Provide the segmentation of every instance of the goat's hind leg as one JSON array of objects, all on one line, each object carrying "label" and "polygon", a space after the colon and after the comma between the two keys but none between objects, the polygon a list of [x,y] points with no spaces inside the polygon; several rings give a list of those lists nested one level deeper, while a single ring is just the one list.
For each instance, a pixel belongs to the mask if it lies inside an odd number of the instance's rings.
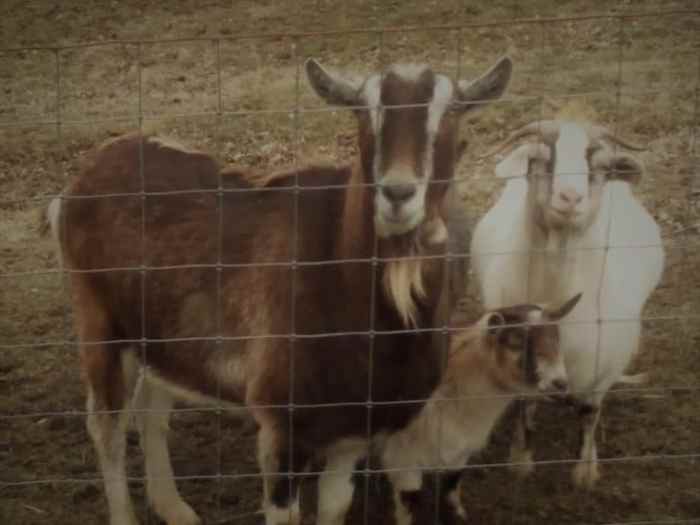
[{"label": "goat's hind leg", "polygon": [[147,492],[150,505],[159,517],[169,525],[198,525],[201,521],[193,510],[182,498],[177,489],[168,448],[167,437],[169,429],[169,418],[173,403],[172,395],[160,388],[148,382],[148,377],[143,377],[137,397],[138,405],[137,422],[140,435],[140,441],[145,460]]},{"label": "goat's hind leg", "polygon": [[462,525],[467,523],[467,513],[461,501],[461,481],[463,478],[464,469],[459,469],[438,475],[440,485],[439,490],[440,496],[439,507],[440,521],[441,525]]},{"label": "goat's hind leg", "polygon": [[514,432],[510,450],[511,469],[521,477],[526,477],[534,471],[533,446],[533,438],[535,426],[534,419],[536,408],[536,402],[532,400],[516,400],[516,419]]},{"label": "goat's hind leg", "polygon": [[352,481],[352,475],[356,464],[363,456],[367,455],[367,449],[364,441],[340,446],[334,447],[327,456],[325,471],[319,476],[318,491],[318,506],[317,521],[318,525],[342,525],[345,521],[345,516],[352,503],[354,488]]},{"label": "goat's hind leg", "polygon": [[122,349],[104,343],[109,334],[96,323],[97,316],[93,317],[91,326],[83,326],[80,331],[81,341],[81,357],[87,388],[87,417],[86,426],[94,445],[103,478],[111,525],[137,525],[137,521],[128,487],[126,468],[126,433],[129,417],[126,410],[133,385],[132,380],[124,370],[121,359]]}]

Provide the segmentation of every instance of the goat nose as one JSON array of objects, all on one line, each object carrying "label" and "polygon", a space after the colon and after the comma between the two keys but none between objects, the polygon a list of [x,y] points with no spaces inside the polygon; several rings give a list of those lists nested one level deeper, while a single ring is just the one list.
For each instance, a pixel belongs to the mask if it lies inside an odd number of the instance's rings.
[{"label": "goat nose", "polygon": [[416,188],[415,184],[409,183],[395,183],[382,186],[382,193],[387,199],[394,204],[400,204],[408,200],[416,194]]},{"label": "goat nose", "polygon": [[559,197],[562,202],[570,206],[574,206],[580,203],[583,197],[579,192],[572,188],[564,188],[559,193]]},{"label": "goat nose", "polygon": [[560,392],[566,392],[568,389],[568,383],[566,380],[562,379],[555,379],[552,383],[552,387],[556,390]]}]

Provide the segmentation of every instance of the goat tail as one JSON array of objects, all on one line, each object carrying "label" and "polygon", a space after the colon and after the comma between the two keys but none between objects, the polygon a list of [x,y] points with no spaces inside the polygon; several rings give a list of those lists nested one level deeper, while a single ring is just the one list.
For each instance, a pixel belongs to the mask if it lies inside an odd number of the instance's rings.
[{"label": "goat tail", "polygon": [[58,258],[59,265],[62,267],[63,263],[61,252],[60,233],[60,218],[61,214],[62,198],[60,195],[53,198],[47,207],[43,208],[40,215],[38,230],[40,236],[45,237],[50,233],[54,243]]},{"label": "goat tail", "polygon": [[59,233],[61,206],[61,197],[57,196],[51,200],[48,206],[43,210],[42,217],[39,229],[41,235],[44,236],[50,232],[53,238],[58,242],[60,231]]},{"label": "goat tail", "polygon": [[637,385],[646,384],[650,378],[647,372],[640,373],[631,375],[627,374],[623,375],[618,379],[617,383],[620,384]]}]

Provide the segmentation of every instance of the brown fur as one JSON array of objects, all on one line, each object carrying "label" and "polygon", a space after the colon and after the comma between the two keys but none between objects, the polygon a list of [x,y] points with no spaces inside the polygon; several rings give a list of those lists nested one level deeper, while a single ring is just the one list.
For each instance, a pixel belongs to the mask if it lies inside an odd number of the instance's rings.
[{"label": "brown fur", "polygon": [[[368,318],[373,267],[370,262],[340,263],[335,260],[371,258],[373,240],[371,215],[366,213],[368,188],[310,189],[320,185],[341,185],[358,181],[359,173],[348,168],[309,168],[264,178],[233,170],[222,171],[209,156],[167,148],[133,134],[99,149],[90,167],[67,189],[64,207],[62,242],[68,266],[80,270],[134,267],[124,271],[73,274],[76,314],[81,340],[146,339],[145,361],[169,381],[205,395],[255,405],[285,405],[290,401],[289,358],[294,351],[295,369],[293,396],[295,404],[355,403],[367,400],[369,341],[365,335],[297,339],[291,347],[287,334],[315,335],[374,330],[394,330],[406,328],[379,286],[374,323]],[[429,351],[429,334],[374,337],[374,399],[385,401],[402,398],[406,383],[414,386],[414,397],[427,397],[438,379],[439,355]],[[310,440],[309,447],[321,447],[343,433],[364,432],[365,407],[334,409],[300,409],[295,414],[298,436]],[[124,404],[110,378],[121,348],[115,345],[84,345],[82,356],[89,383],[116,390],[99,401],[112,411]],[[419,327],[430,327],[440,300],[442,263],[424,263],[425,294],[418,313]],[[217,352],[216,334],[226,338],[220,346],[225,356],[244,371],[245,385],[219,381],[205,365]],[[139,193],[142,183],[138,167],[142,155],[144,168],[143,179],[148,192],[218,188],[220,177],[224,189],[221,210],[216,193],[111,196],[102,198],[75,198],[102,194]],[[414,411],[412,407],[375,410],[375,428],[399,425]],[[409,237],[381,242],[380,255],[396,257],[414,242]],[[309,190],[299,192],[298,227],[294,228],[294,194],[289,190],[295,179]],[[217,291],[218,235],[221,239],[221,283]],[[326,424],[320,427],[309,424],[322,414]],[[380,263],[375,280],[380,283],[384,265]],[[142,206],[145,217],[143,244],[141,222]],[[300,265],[294,270],[290,267],[294,257]],[[278,336],[255,341],[252,336]],[[166,341],[192,337],[205,340]],[[299,232],[294,256],[294,231]],[[393,382],[383,376],[391,369]],[[317,261],[332,261],[318,265],[305,265]],[[224,227],[219,233],[219,213]],[[286,415],[278,423],[286,426]],[[296,298],[292,308],[292,287]]]},{"label": "brown fur", "polygon": [[[153,375],[200,399],[206,397],[247,405],[260,427],[260,466],[265,474],[301,469],[339,439],[402,428],[421,406],[394,402],[428,398],[438,382],[444,357],[432,332],[404,333],[407,328],[427,329],[446,324],[449,308],[443,260],[429,259],[419,262],[410,258],[445,254],[447,235],[438,234],[446,222],[443,203],[447,184],[432,184],[425,194],[417,224],[388,236],[375,232],[375,178],[373,167],[375,142],[369,110],[356,108],[360,156],[354,167],[313,166],[272,174],[220,167],[212,157],[151,136],[127,135],[97,148],[85,168],[64,193],[60,239],[65,266],[72,271],[75,316],[81,343],[82,361],[91,395],[90,410],[123,410],[129,391],[121,353],[131,349]],[[394,110],[381,134],[386,166],[398,164],[420,177],[424,158],[432,158],[432,179],[445,183],[453,176],[456,157],[456,118],[446,113],[432,139],[433,156],[424,155],[427,110]],[[430,101],[433,74],[428,69],[413,86],[389,73],[381,92],[384,103],[418,103]],[[354,105],[351,86],[332,80],[314,61],[307,61],[307,73],[318,93],[329,101]],[[111,423],[90,416],[88,426],[112,478],[123,472],[123,451],[110,458],[100,436]],[[501,60],[495,72],[476,85],[497,99],[510,78],[510,60]],[[290,502],[287,482],[269,475],[265,483],[266,505],[284,507]],[[127,487],[123,481],[108,486],[108,501],[116,506]],[[165,515],[176,497],[172,485],[159,501]],[[174,514],[192,517],[192,510],[181,502]],[[146,443],[163,456],[161,437]],[[162,457],[151,462],[151,468],[170,469]],[[383,402],[368,410],[367,402]]]}]

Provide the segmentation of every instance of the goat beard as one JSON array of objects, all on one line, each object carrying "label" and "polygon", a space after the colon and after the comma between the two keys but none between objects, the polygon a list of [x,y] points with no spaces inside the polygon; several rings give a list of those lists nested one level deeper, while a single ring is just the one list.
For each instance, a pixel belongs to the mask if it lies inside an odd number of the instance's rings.
[{"label": "goat beard", "polygon": [[425,220],[415,229],[408,233],[379,240],[380,258],[389,259],[384,265],[382,280],[384,292],[389,300],[395,307],[405,326],[410,327],[418,327],[418,310],[417,303],[424,301],[427,296],[424,281],[424,272],[428,262],[423,258],[427,255],[431,255],[435,247],[445,247],[447,239],[447,231],[443,218],[436,214],[429,219]]}]

